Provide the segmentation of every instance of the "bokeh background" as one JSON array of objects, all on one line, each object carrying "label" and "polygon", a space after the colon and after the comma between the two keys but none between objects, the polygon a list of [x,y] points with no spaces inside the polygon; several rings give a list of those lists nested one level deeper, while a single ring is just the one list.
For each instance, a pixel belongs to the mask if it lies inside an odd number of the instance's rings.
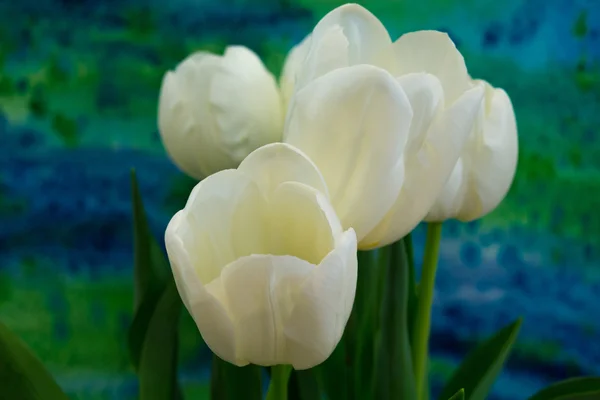
[{"label": "bokeh background", "polygon": [[[0,0],[0,318],[31,346],[74,399],[132,399],[137,393],[136,379],[128,360],[125,337],[132,311],[132,243],[129,173],[135,166],[153,229],[159,239],[171,215],[182,206],[193,182],[177,171],[164,153],[156,127],[157,96],[163,74],[190,53],[200,49],[221,53],[227,44],[243,44],[256,51],[276,76],[280,71],[286,52],[309,32],[321,16],[342,2],[338,0],[27,0]],[[448,32],[464,55],[471,74],[506,89],[514,102],[520,134],[520,157],[515,183],[503,204],[484,219],[467,224],[450,221],[445,225],[434,307],[431,374],[434,392],[474,342],[522,315],[525,320],[515,351],[490,400],[520,400],[552,381],[576,375],[600,374],[600,0],[365,0],[360,2],[381,18],[394,38],[409,30],[434,29]],[[181,378],[189,398],[205,398],[210,355],[188,316],[182,320]],[[423,250],[424,232],[421,226],[414,235],[417,254]]]}]

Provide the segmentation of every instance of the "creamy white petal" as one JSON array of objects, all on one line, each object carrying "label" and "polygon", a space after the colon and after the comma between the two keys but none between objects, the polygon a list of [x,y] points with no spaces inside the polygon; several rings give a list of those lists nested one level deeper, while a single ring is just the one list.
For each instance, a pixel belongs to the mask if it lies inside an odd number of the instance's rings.
[{"label": "creamy white petal", "polygon": [[323,177],[315,164],[299,149],[287,143],[275,143],[263,146],[252,153],[244,159],[238,168],[238,170],[246,174],[254,180],[264,194],[271,194],[281,183],[288,181],[300,182],[312,187],[321,192],[328,198],[328,189]]},{"label": "creamy white petal", "polygon": [[[218,134],[213,125],[205,123],[212,120],[208,97],[212,78],[217,71],[221,59],[217,56],[203,52],[199,52],[191,55],[179,64],[175,71],[169,71],[164,76],[159,96],[158,117],[159,130],[163,144],[171,160],[183,171],[198,180],[214,171],[232,167],[229,158],[218,146]],[[207,153],[206,149],[214,149]]]},{"label": "creamy white petal", "polygon": [[340,340],[352,309],[355,294],[357,279],[357,244],[355,232],[351,228],[342,235],[335,250],[330,253],[302,284],[299,291],[293,292],[294,307],[288,319],[283,323],[285,335],[287,339],[287,354],[294,368],[298,370],[311,368],[329,357]]},{"label": "creamy white petal", "polygon": [[283,108],[283,112],[286,113],[292,96],[294,92],[295,84],[298,73],[301,71],[304,61],[308,53],[311,38],[310,34],[298,44],[291,49],[285,59],[279,82],[281,92]]},{"label": "creamy white petal", "polygon": [[280,141],[283,127],[283,114],[280,96],[276,81],[272,74],[267,70],[258,56],[250,50],[241,46],[230,46],[226,50],[218,71],[212,79],[210,90],[210,103],[215,116],[215,122],[221,133],[220,137],[222,149],[238,164],[253,150],[265,144]]},{"label": "creamy white petal", "polygon": [[472,87],[464,59],[448,35],[442,32],[425,30],[407,33],[401,36],[392,46],[396,61],[394,72],[396,76],[418,72],[426,72],[434,75],[441,81],[446,101],[449,105],[457,99],[467,90]]},{"label": "creamy white petal", "polygon": [[299,290],[301,283],[317,266],[296,257],[284,255],[253,255],[241,258],[224,268],[221,280],[224,297],[221,301],[228,306],[228,310],[235,325],[237,350],[236,359],[259,365],[289,364],[292,360],[287,357],[286,342],[283,330],[283,320],[287,320],[294,307],[294,293]]},{"label": "creamy white petal", "polygon": [[239,257],[255,253],[266,253],[266,245],[264,227],[262,223],[265,201],[255,183],[247,176],[236,170],[225,170],[209,176],[195,186],[184,208],[184,223],[180,224],[180,235],[185,238],[192,260],[197,267],[199,278],[206,284],[218,277],[222,268]]},{"label": "creamy white petal", "polygon": [[453,168],[459,157],[472,130],[482,102],[483,92],[481,86],[469,90],[448,108],[442,111],[439,117],[435,119],[429,129],[425,140],[420,150],[406,159],[406,174],[404,184],[396,202],[380,224],[364,238],[361,247],[366,249],[384,246],[401,238],[408,233],[425,217],[450,176]]},{"label": "creamy white petal", "polygon": [[433,222],[442,221],[446,219],[452,218],[459,213],[465,202],[467,191],[467,185],[468,181],[467,170],[464,165],[463,159],[459,158],[450,176],[443,189],[438,196],[436,201],[427,215],[424,220],[428,222]]},{"label": "creamy white petal", "polygon": [[414,154],[418,153],[427,137],[427,134],[432,122],[444,107],[444,96],[443,89],[439,80],[433,75],[425,73],[413,73],[405,75],[396,78],[409,99],[413,112],[413,117],[411,123],[407,146],[404,153],[409,157]]},{"label": "creamy white petal", "polygon": [[299,91],[294,98],[286,123],[285,141],[302,150],[317,165],[327,184],[332,204],[346,229],[351,227],[355,230],[360,241],[370,230],[376,226],[395,201],[403,183],[404,167],[403,152],[409,132],[412,110],[409,102],[399,83],[387,72],[374,66],[360,65],[335,70],[321,77]]},{"label": "creamy white petal", "polygon": [[269,254],[282,255],[292,255],[317,265],[336,245],[336,241],[342,232],[342,226],[333,208],[324,195],[313,188],[297,182],[283,182],[269,197],[268,207],[270,220]]},{"label": "creamy white petal", "polygon": [[209,292],[202,281],[198,276],[196,265],[191,259],[188,252],[189,247],[184,244],[179,228],[183,211],[179,211],[173,218],[168,225],[165,235],[165,243],[169,259],[178,291],[186,308],[196,323],[204,340],[215,354],[225,360],[229,360],[240,367],[248,363],[236,358],[236,349],[234,325],[222,303]]},{"label": "creamy white petal", "polygon": [[391,40],[386,29],[374,15],[364,8],[356,4],[347,4],[336,8],[330,12],[318,22],[312,33],[307,55],[302,69],[298,75],[297,88],[303,87],[313,80],[335,69],[350,66],[362,64],[369,64],[385,68],[389,68],[394,59],[390,53]]}]

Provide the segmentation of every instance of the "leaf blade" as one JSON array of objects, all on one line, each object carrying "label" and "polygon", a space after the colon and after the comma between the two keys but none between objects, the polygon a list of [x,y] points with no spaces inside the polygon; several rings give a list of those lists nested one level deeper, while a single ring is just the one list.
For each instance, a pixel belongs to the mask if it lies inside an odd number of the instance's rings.
[{"label": "leaf blade", "polygon": [[178,323],[182,307],[181,301],[175,283],[171,282],[165,290],[155,308],[149,323],[142,350],[139,367],[140,400],[165,400],[177,397],[178,390],[177,377],[178,337]]},{"label": "leaf blade", "polygon": [[128,347],[131,361],[135,369],[138,370],[145,337],[154,309],[165,289],[167,282],[173,278],[167,271],[170,267],[166,258],[150,231],[135,171],[131,170],[131,189],[133,224],[134,248],[134,317],[128,331]]},{"label": "leaf blade", "polygon": [[211,375],[211,386],[210,390],[211,396],[211,400],[235,400],[239,399],[258,400],[262,400],[261,368],[255,365],[249,365],[242,367],[238,367],[221,359],[217,355],[213,355],[213,359]]},{"label": "leaf blade", "polygon": [[529,400],[574,400],[585,399],[585,396],[595,395],[595,398],[600,398],[600,377],[581,377],[579,378],[574,378],[555,383],[541,390],[529,398]]},{"label": "leaf blade", "polygon": [[376,398],[383,400],[399,399],[412,400],[416,399],[416,391],[409,336],[407,324],[408,320],[408,279],[409,269],[404,240],[401,240],[391,245],[390,259],[386,266],[384,285],[380,313],[380,330],[377,337],[376,360],[377,376],[379,380],[375,388],[376,392]]},{"label": "leaf blade", "polygon": [[485,400],[511,349],[515,341],[521,326],[522,319],[520,318],[511,324],[503,328],[487,340],[481,343],[474,349],[470,352],[452,376],[439,397],[440,400],[447,399],[463,387],[465,389],[465,400]]},{"label": "leaf blade", "polygon": [[0,322],[0,386],[3,396],[8,396],[5,398],[25,400],[68,400],[68,398],[36,355],[34,355],[27,345],[4,325]]},{"label": "leaf blade", "polygon": [[307,370],[292,370],[291,373],[288,385],[288,400],[313,400],[322,398],[318,383],[313,369],[309,369]]},{"label": "leaf blade", "polygon": [[460,389],[457,393],[452,396],[449,400],[464,400],[465,398],[465,394],[464,389]]}]

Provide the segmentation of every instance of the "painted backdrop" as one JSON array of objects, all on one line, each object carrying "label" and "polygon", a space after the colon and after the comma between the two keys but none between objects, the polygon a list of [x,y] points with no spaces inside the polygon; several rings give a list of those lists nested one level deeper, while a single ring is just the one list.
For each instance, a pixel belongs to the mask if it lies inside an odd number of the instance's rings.
[{"label": "painted backdrop", "polygon": [[[221,52],[227,44],[243,44],[256,51],[274,74],[278,74],[287,50],[302,39],[321,16],[341,2],[337,0],[96,0],[0,0],[0,319],[28,343],[75,399],[130,399],[136,395],[136,380],[128,361],[125,338],[132,311],[132,244],[129,173],[135,166],[154,232],[160,238],[171,215],[182,206],[191,184],[166,158],[156,128],[157,97],[162,75],[191,52],[200,49]],[[521,315],[525,318],[518,345],[490,400],[520,400],[550,382],[578,374],[600,374],[600,4],[599,0],[365,0],[360,3],[380,17],[395,37],[408,30],[433,29],[448,31],[464,55],[471,73],[507,90],[515,105],[520,137],[520,157],[517,175],[510,194],[499,208],[481,221],[465,224],[450,222],[445,225],[434,308],[431,371],[434,390],[474,342]],[[201,399],[206,392],[208,352],[188,316],[182,320],[181,378],[189,394]],[[422,251],[425,233],[419,228],[416,234],[416,252]]]}]

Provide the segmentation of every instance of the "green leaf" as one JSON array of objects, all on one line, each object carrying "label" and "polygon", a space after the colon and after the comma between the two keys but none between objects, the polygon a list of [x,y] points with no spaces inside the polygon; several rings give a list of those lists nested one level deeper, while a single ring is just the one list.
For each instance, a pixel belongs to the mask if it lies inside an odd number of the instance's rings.
[{"label": "green leaf", "polygon": [[134,241],[134,285],[135,311],[133,320],[128,333],[128,344],[131,361],[135,369],[138,369],[146,332],[155,308],[168,282],[172,277],[169,272],[169,264],[160,247],[151,235],[137,181],[135,171],[131,170],[131,183]]},{"label": "green leaf", "polygon": [[383,288],[383,296],[380,312],[380,329],[377,335],[375,363],[377,381],[375,388],[375,398],[382,400],[398,399],[409,400],[416,400],[416,389],[412,363],[408,329],[407,325],[408,317],[408,284],[409,268],[404,240],[400,240],[391,246],[390,258],[385,269],[385,278]]},{"label": "green leaf", "polygon": [[402,239],[404,241],[407,255],[408,267],[408,318],[407,325],[408,327],[411,349],[413,345],[413,333],[416,316],[417,313],[418,303],[417,289],[413,247],[411,234],[409,233],[406,237]]},{"label": "green leaf", "polygon": [[235,400],[239,399],[258,400],[262,400],[261,372],[261,368],[255,365],[250,365],[243,367],[239,367],[222,360],[217,356],[213,354],[213,359],[211,375],[211,400]]},{"label": "green leaf", "polygon": [[351,372],[349,365],[346,361],[346,342],[345,337],[342,337],[332,354],[327,360],[315,368],[315,370],[320,387],[324,390],[329,400],[346,400],[350,399],[349,386],[351,383]]},{"label": "green leaf", "polygon": [[352,355],[347,352],[349,364],[354,366],[352,379],[354,386],[350,388],[358,399],[369,397],[372,389],[374,354],[374,342],[377,329],[379,309],[378,305],[379,293],[379,280],[383,270],[377,261],[375,252],[370,252],[358,251],[358,279],[355,300],[351,316],[345,334],[353,340],[347,344],[353,347]]},{"label": "green leaf", "polygon": [[529,400],[595,400],[600,399],[600,377],[580,377],[566,380],[548,386],[529,398]]},{"label": "green leaf", "polygon": [[45,368],[41,362],[30,350],[26,344],[9,330],[4,324],[0,323],[0,390],[2,398],[7,399],[32,400],[68,400],[68,398],[55,381],[51,375]]},{"label": "green leaf", "polygon": [[210,381],[210,396],[211,400],[222,400],[226,399],[226,386],[224,374],[224,369],[222,366],[223,361],[217,356],[213,354],[211,370]]},{"label": "green leaf", "polygon": [[464,389],[460,389],[457,393],[452,396],[449,400],[464,400],[465,398],[465,394]]},{"label": "green leaf", "polygon": [[164,288],[165,276],[169,276],[164,272],[168,267],[168,263],[158,245],[152,236],[149,227],[137,181],[135,170],[131,170],[131,187],[133,219],[134,241],[134,268],[135,290],[135,309],[139,307],[146,297],[158,295]]},{"label": "green leaf", "polygon": [[173,282],[168,285],[156,306],[152,314],[145,337],[140,360],[139,369],[140,400],[169,400],[178,397],[177,372],[178,340],[178,325],[182,304],[175,283]]},{"label": "green leaf", "polygon": [[315,372],[312,368],[307,370],[292,370],[288,385],[288,400],[311,400],[320,399],[322,396],[320,392],[318,383]]},{"label": "green leaf", "polygon": [[518,320],[502,329],[486,341],[482,343],[469,353],[465,359],[455,372],[438,398],[442,400],[446,400],[457,391],[464,387],[466,400],[485,400],[509,353],[517,337],[522,321],[520,318]]}]

